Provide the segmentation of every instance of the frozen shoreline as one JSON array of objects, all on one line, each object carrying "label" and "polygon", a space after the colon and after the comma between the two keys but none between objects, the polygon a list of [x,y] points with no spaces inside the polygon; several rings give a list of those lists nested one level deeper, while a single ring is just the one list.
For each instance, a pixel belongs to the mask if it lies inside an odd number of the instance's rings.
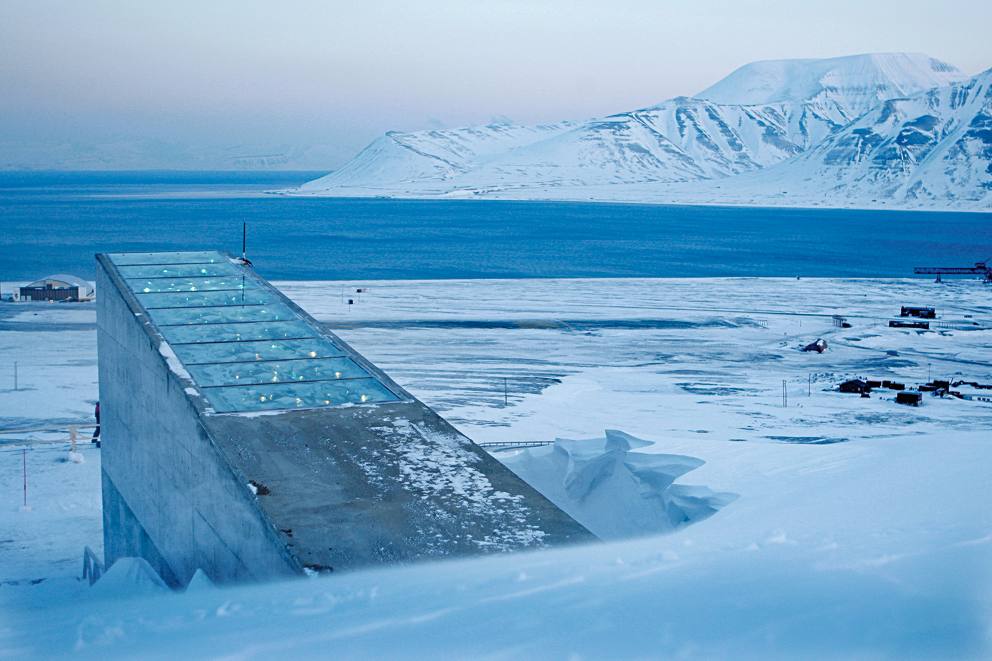
[{"label": "frozen shoreline", "polygon": [[521,191],[477,191],[473,190],[434,192],[404,192],[393,189],[342,188],[319,191],[304,191],[293,189],[265,191],[268,195],[308,198],[317,198],[415,200],[500,200],[524,202],[564,202],[643,205],[658,206],[690,206],[748,208],[860,210],[858,211],[947,212],[987,214],[992,213],[992,206],[983,207],[968,203],[955,205],[940,203],[925,205],[897,204],[870,204],[860,199],[847,204],[817,202],[794,197],[786,197],[779,201],[775,197],[747,200],[714,197],[709,195],[672,195],[658,194],[607,195],[595,194],[601,189],[591,189],[570,194],[568,190],[555,191],[562,194],[556,195],[543,191],[525,189]]}]

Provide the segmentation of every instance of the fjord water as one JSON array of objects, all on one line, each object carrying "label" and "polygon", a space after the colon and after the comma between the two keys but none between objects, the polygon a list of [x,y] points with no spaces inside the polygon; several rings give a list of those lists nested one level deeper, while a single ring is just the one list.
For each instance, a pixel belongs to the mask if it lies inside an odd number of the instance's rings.
[{"label": "fjord water", "polygon": [[242,221],[249,224],[249,254],[264,277],[276,279],[380,279],[582,277],[824,276],[905,277],[918,265],[966,265],[992,256],[992,213],[972,213],[684,206],[466,200],[410,200],[289,197],[265,192],[294,187],[323,173],[116,172],[108,173],[0,173],[0,281],[27,280],[61,271],[92,278],[94,252],[219,249],[240,253]]}]

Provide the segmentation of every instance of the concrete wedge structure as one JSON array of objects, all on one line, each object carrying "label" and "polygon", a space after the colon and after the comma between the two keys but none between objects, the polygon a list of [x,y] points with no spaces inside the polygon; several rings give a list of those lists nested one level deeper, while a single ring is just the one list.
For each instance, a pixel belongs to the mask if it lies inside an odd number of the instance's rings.
[{"label": "concrete wedge structure", "polygon": [[172,586],[184,585],[200,567],[216,582],[253,580],[462,555],[510,551],[594,540],[588,531],[384,374],[237,259],[219,252],[125,253],[97,255],[99,377],[104,442],[102,464],[106,563],[127,556],[143,556]]}]

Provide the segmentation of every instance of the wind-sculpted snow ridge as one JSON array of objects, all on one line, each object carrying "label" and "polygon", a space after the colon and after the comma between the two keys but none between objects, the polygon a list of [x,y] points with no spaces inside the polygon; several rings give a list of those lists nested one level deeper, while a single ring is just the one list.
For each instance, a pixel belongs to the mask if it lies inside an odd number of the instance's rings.
[{"label": "wind-sculpted snow ridge", "polygon": [[653,442],[639,439],[620,431],[606,429],[605,438],[586,440],[557,439],[554,445],[525,450],[511,456],[500,458],[507,466],[558,506],[603,540],[670,532],[709,517],[737,498],[737,494],[712,492],[709,488],[673,484],[679,477],[705,464],[704,460],[683,455],[637,452],[633,450],[653,446]]},{"label": "wind-sculpted snow ridge", "polygon": [[[598,200],[677,203],[780,204],[802,206],[889,206],[988,209],[988,173],[992,165],[988,138],[989,112],[975,110],[986,73],[971,79],[953,66],[921,54],[884,53],[815,60],[785,60],[751,63],[693,97],[678,97],[650,107],[577,123],[564,122],[532,127],[499,124],[450,130],[386,134],[334,173],[304,185],[299,193],[326,195],[378,195],[408,197],[498,197],[518,199]],[[909,142],[874,153],[867,162],[862,156],[890,139]],[[896,116],[902,122],[894,134],[886,138]],[[829,150],[829,168],[816,165]],[[837,167],[850,167],[838,177]]]}]

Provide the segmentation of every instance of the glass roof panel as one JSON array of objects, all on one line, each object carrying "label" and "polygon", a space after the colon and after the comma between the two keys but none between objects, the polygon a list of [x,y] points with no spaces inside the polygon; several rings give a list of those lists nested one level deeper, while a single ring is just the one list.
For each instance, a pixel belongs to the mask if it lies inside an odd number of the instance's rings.
[{"label": "glass roof panel", "polygon": [[256,290],[195,292],[155,293],[143,293],[137,292],[137,296],[142,305],[147,309],[162,308],[174,308],[212,306],[256,305],[277,302],[279,297],[266,290],[258,289]]},{"label": "glass roof panel", "polygon": [[174,344],[208,342],[232,342],[316,337],[317,333],[312,326],[298,319],[289,321],[236,323],[175,326],[164,326],[159,329],[169,342]]},{"label": "glass roof panel", "polygon": [[244,275],[233,274],[228,276],[219,277],[171,278],[129,279],[127,281],[130,288],[137,293],[177,292],[191,292],[225,290],[258,289],[258,285]]},{"label": "glass roof panel", "polygon": [[228,386],[204,388],[204,392],[216,412],[328,407],[346,404],[377,403],[399,400],[396,396],[374,378],[333,381],[298,383],[286,383],[252,386]]},{"label": "glass roof panel", "polygon": [[244,322],[293,320],[298,318],[298,314],[287,305],[280,303],[274,303],[265,305],[205,307],[193,308],[158,308],[147,311],[150,317],[158,326],[175,325],[187,325]]},{"label": "glass roof panel", "polygon": [[118,266],[118,270],[123,277],[128,279],[141,278],[162,278],[219,276],[240,274],[241,272],[238,266],[228,261],[223,262],[202,264],[148,265]]},{"label": "glass roof panel", "polygon": [[326,338],[310,338],[312,339],[252,341],[172,345],[173,349],[182,362],[188,367],[195,364],[248,361],[279,360],[311,358],[323,358],[345,356],[345,352]]},{"label": "glass roof panel", "polygon": [[187,368],[196,382],[205,387],[229,385],[265,385],[275,383],[287,383],[361,378],[370,378],[370,374],[349,358],[338,358],[277,361],[265,361],[238,363],[222,363],[191,366]]},{"label": "glass roof panel", "polygon": [[216,412],[231,412],[325,407],[400,400],[374,372],[355,361],[313,322],[245,267],[216,251],[179,253],[121,253],[108,255],[132,292]]},{"label": "glass roof panel", "polygon": [[153,252],[113,253],[107,254],[115,265],[121,266],[128,265],[164,265],[206,263],[230,263],[229,258],[217,251],[194,251],[190,252]]}]

